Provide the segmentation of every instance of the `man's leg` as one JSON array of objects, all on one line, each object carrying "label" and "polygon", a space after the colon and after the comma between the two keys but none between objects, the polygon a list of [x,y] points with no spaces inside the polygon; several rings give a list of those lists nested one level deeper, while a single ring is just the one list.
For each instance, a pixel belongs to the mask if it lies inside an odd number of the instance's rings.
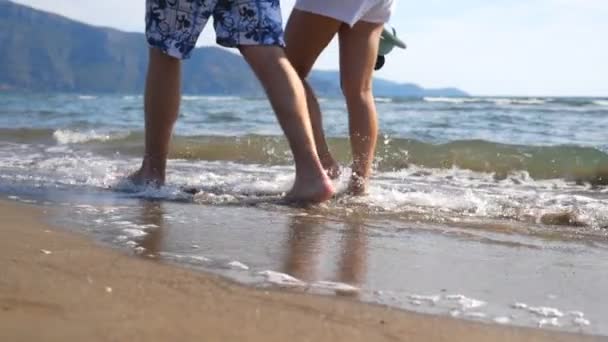
[{"label": "man's leg", "polygon": [[180,102],[181,63],[178,59],[168,56],[158,49],[150,47],[149,54],[149,62],[146,83],[144,104],[145,118],[145,151],[141,168],[128,178],[137,185],[144,185],[151,184],[159,186],[163,185],[165,181],[165,172],[167,158],[173,127],[178,115]]},{"label": "man's leg", "polygon": [[253,45],[239,47],[242,54],[252,68],[262,84],[290,145],[294,157],[296,170],[296,179],[293,187],[287,195],[288,200],[311,203],[322,202],[332,197],[335,191],[319,160],[314,140],[306,102],[306,96],[301,80],[286,57],[282,48],[275,46],[268,46]]}]

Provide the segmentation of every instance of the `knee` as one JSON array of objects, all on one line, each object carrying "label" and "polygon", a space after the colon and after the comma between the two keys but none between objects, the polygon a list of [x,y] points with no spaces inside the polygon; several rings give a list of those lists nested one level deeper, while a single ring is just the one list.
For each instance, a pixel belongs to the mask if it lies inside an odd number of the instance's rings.
[{"label": "knee", "polygon": [[358,82],[353,82],[348,80],[342,79],[341,82],[341,89],[344,96],[347,102],[352,103],[365,103],[369,101],[373,101],[372,84],[367,82],[362,83]]},{"label": "knee", "polygon": [[269,69],[278,67],[277,66],[285,56],[283,49],[277,46],[271,46],[253,45],[249,46],[245,45],[238,46],[240,52],[249,65],[255,70],[269,68]]}]

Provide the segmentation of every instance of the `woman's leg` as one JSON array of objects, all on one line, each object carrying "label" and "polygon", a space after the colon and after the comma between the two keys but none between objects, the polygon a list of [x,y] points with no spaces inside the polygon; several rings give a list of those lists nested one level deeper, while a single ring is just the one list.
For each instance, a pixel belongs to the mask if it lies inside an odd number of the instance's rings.
[{"label": "woman's leg", "polygon": [[309,73],[318,57],[338,31],[342,23],[334,19],[295,9],[294,9],[288,21],[285,34],[287,56],[301,78],[304,84],[313,132],[318,154],[322,164],[331,179],[336,179],[339,175],[339,165],[330,154],[323,130],[321,112],[317,99],[312,89],[306,80]]},{"label": "woman's leg", "polygon": [[377,115],[372,90],[372,82],[373,72],[378,50],[379,39],[383,28],[383,24],[364,22],[358,22],[354,27],[342,26],[339,32],[340,48],[340,68],[342,89],[346,99],[349,116],[349,127],[353,159],[351,183],[348,190],[353,194],[357,195],[366,193],[368,179],[370,178],[377,138]]}]

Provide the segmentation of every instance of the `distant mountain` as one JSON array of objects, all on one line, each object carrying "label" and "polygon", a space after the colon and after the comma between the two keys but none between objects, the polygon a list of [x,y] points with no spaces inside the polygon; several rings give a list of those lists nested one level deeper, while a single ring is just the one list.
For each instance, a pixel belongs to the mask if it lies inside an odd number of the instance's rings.
[{"label": "distant mountain", "polygon": [[[412,83],[400,83],[378,78],[374,78],[373,87],[375,95],[383,97],[465,97],[469,96],[465,91],[454,88],[426,89]],[[310,75],[309,80],[317,92],[321,94],[334,96],[340,94],[339,71],[321,71],[317,70]]]},{"label": "distant mountain", "polygon": [[[147,61],[147,45],[143,34],[122,32],[114,29],[92,26],[4,0],[0,0],[0,90],[54,91],[61,92],[141,92],[144,86]],[[262,93],[260,85],[240,55],[215,47],[198,48],[183,66],[183,91],[190,94],[237,95],[258,95]],[[380,79],[375,79],[375,93],[379,96],[466,96],[467,94],[457,89],[425,89],[413,84],[402,84]],[[309,76],[312,86],[324,95],[340,95],[338,72],[316,71]]]}]

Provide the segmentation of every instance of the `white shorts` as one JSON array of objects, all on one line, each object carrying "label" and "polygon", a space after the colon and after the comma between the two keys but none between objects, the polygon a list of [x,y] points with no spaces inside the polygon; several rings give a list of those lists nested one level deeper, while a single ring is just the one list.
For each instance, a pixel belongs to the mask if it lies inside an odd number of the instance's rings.
[{"label": "white shorts", "polygon": [[378,23],[388,23],[394,6],[394,0],[297,0],[295,6],[296,9],[336,19],[345,23],[352,27],[359,21]]}]

